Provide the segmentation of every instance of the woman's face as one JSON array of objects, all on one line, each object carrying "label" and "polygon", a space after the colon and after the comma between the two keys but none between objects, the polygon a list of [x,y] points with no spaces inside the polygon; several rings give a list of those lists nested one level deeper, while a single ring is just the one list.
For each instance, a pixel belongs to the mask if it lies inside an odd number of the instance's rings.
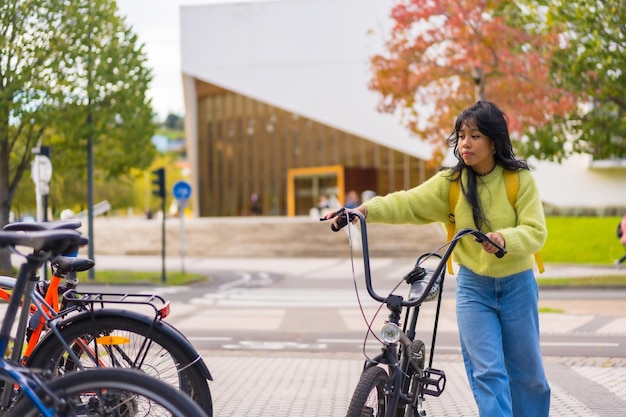
[{"label": "woman's face", "polygon": [[464,123],[461,127],[458,134],[458,151],[466,165],[471,167],[478,174],[485,174],[491,171],[495,165],[494,147],[490,138],[482,134],[473,123]]}]

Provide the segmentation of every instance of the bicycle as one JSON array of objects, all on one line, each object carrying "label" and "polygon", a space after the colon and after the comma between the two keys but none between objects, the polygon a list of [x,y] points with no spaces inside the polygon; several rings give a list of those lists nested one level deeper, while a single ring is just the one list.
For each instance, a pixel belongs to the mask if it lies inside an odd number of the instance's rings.
[{"label": "bicycle", "polygon": [[[376,337],[382,345],[381,352],[373,358],[366,357],[362,373],[352,396],[347,413],[347,417],[381,416],[392,417],[421,417],[427,415],[422,405],[426,395],[438,397],[444,392],[446,381],[445,371],[432,368],[435,349],[437,329],[446,270],[446,264],[458,241],[471,234],[478,242],[487,241],[498,248],[496,256],[501,257],[506,254],[505,249],[498,246],[481,231],[472,229],[462,229],[444,246],[432,252],[424,253],[418,257],[415,266],[389,294],[384,296],[377,293],[372,284],[367,232],[365,217],[359,211],[351,211],[343,208],[337,211],[336,216],[341,216],[338,220],[338,228],[333,224],[330,229],[337,232],[357,217],[360,223],[365,282],[369,296],[389,309],[388,319],[382,328],[380,337]],[[429,358],[427,364],[425,344],[422,340],[416,338],[416,330],[421,306],[425,301],[437,301]],[[412,285],[408,299],[394,293],[400,286],[403,280]],[[426,260],[433,257],[437,258],[436,267],[422,266]],[[365,340],[370,334],[374,334],[369,323]],[[402,325],[401,323],[403,308],[407,308]],[[437,252],[447,245],[442,256]]]},{"label": "bicycle", "polygon": [[[61,416],[70,417],[164,415],[186,417],[196,417],[205,415],[202,409],[190,397],[159,380],[134,369],[118,368],[99,368],[63,376],[50,383],[43,378],[43,373],[5,358],[3,354],[0,358],[0,379],[3,383],[3,393],[9,393],[12,399],[10,406],[0,409],[0,416],[17,417],[28,417],[40,415],[47,417]],[[23,246],[33,249],[32,253],[24,255],[25,260],[20,267],[11,298],[0,326],[0,350],[6,351],[17,316],[21,299],[33,285],[36,272],[47,260],[55,258],[65,251],[83,244],[87,241],[76,230],[58,230],[23,233],[0,231],[0,247],[8,247],[19,253],[16,248]]]},{"label": "bicycle", "polygon": [[[170,312],[169,302],[154,294],[90,293],[77,291],[76,272],[90,269],[95,263],[87,258],[59,256],[51,262],[52,274],[50,281],[38,281],[37,290],[29,291],[25,305],[30,305],[30,318],[23,317],[18,323],[12,355],[14,361],[22,361],[26,366],[48,370],[51,377],[96,366],[134,367],[165,381],[190,395],[202,408],[209,417],[213,414],[212,398],[208,384],[212,377],[205,363],[190,342],[175,328],[163,320]],[[66,229],[77,229],[81,224],[79,220],[42,223],[10,223],[4,230],[23,231]],[[0,276],[0,299],[10,300],[15,279]],[[144,306],[142,313],[112,307]],[[10,399],[5,396],[0,400],[0,405],[7,405]],[[24,341],[26,335],[26,352],[21,356]],[[65,285],[60,284],[65,279]]]}]

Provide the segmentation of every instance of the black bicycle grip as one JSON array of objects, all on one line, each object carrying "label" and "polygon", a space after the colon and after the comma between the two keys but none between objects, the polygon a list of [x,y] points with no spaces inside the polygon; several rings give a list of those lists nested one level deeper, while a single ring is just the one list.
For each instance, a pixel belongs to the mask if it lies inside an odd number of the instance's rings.
[{"label": "black bicycle grip", "polygon": [[475,239],[478,243],[482,243],[485,239],[491,244],[496,247],[500,249],[494,254],[497,258],[501,258],[507,253],[506,249],[502,248],[486,236],[484,233],[480,232],[480,235],[474,234]]},{"label": "black bicycle grip", "polygon": [[340,213],[337,221],[337,225],[338,227],[337,228],[333,222],[331,225],[331,229],[334,233],[339,231],[348,224],[348,219],[349,215],[345,214],[345,210]]}]

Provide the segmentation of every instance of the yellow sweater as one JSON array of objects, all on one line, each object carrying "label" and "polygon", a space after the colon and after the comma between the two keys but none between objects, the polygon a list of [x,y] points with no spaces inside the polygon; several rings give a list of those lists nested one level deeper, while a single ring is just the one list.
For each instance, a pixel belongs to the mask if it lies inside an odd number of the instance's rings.
[{"label": "yellow sweater", "polygon": [[[500,232],[505,239],[507,254],[500,259],[484,251],[481,246],[470,236],[461,239],[454,250],[453,260],[478,274],[490,277],[500,278],[533,268],[533,254],[541,249],[547,236],[547,232],[543,208],[534,179],[528,170],[519,170],[520,187],[514,209],[508,201],[505,187],[502,167],[498,166],[489,174],[476,179],[480,203],[492,229],[483,232]],[[376,197],[364,204],[368,210],[367,221],[373,223],[406,224],[423,224],[439,222],[445,227],[450,213],[448,196],[450,187],[449,171],[441,171],[422,184],[409,190],[395,192],[384,196]],[[465,197],[461,191],[455,211],[456,229],[475,228],[471,208]],[[462,179],[466,185],[466,172]]]}]

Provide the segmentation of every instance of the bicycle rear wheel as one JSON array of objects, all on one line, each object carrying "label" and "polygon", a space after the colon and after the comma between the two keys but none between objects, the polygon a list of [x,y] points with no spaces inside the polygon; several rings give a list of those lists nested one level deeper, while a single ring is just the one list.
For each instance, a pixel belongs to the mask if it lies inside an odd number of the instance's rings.
[{"label": "bicycle rear wheel", "polygon": [[[160,416],[194,417],[205,416],[204,412],[191,398],[162,381],[149,376],[138,370],[126,368],[101,368],[66,375],[50,382],[47,387],[53,394],[64,401],[64,405],[59,407],[55,415],[78,417],[110,416],[125,417]],[[8,417],[34,417],[42,415],[33,405],[29,398],[22,396],[9,411]],[[54,406],[52,400],[40,387],[37,391],[48,407]]]},{"label": "bicycle rear wheel", "polygon": [[375,366],[367,369],[363,372],[356,387],[347,412],[347,417],[366,417],[384,416],[386,411],[386,407],[385,388],[389,380],[388,374],[384,369]]},{"label": "bicycle rear wheel", "polygon": [[[183,348],[157,326],[121,315],[98,316],[93,320],[77,321],[71,322],[61,329],[61,335],[78,357],[82,366],[87,369],[101,366],[106,368],[117,367],[137,368],[149,375],[164,381],[192,397],[202,408],[208,416],[212,416],[212,400],[207,380],[197,366],[186,356]],[[43,340],[28,360],[29,367],[47,370],[54,377],[78,370],[78,366],[70,357],[57,337],[49,337]]]}]

